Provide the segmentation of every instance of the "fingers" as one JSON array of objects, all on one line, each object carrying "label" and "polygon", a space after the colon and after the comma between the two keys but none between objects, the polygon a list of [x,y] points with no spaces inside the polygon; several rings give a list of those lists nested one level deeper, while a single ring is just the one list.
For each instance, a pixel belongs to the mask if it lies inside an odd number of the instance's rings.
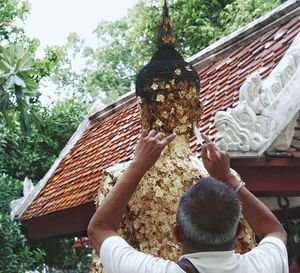
[{"label": "fingers", "polygon": [[175,139],[176,135],[176,133],[174,133],[165,137],[165,133],[159,132],[154,131],[156,130],[151,130],[148,134],[147,131],[143,129],[141,133],[141,138],[153,138],[151,139],[160,141],[166,145],[170,143],[171,141]]},{"label": "fingers", "polygon": [[155,136],[155,139],[160,140],[164,139],[165,135],[166,134],[160,132],[156,134],[158,135]]},{"label": "fingers", "polygon": [[141,138],[145,138],[148,134],[147,130],[143,129],[142,128],[141,137]]},{"label": "fingers", "polygon": [[208,152],[206,146],[207,145],[202,145],[201,157],[204,163],[205,165],[205,163],[210,161],[209,157],[208,156]]},{"label": "fingers", "polygon": [[157,134],[155,130],[151,130],[148,135],[147,137],[153,137],[157,135],[155,134]]},{"label": "fingers", "polygon": [[171,134],[172,135],[165,136],[165,134],[161,132],[157,133],[154,137],[153,135],[153,140],[158,142],[156,143],[160,145],[163,147],[164,147],[169,144],[169,143],[175,139],[176,135],[175,133]]},{"label": "fingers", "polygon": [[177,135],[174,133],[166,137],[162,140],[164,146],[166,146],[167,145],[175,139]]},{"label": "fingers", "polygon": [[202,137],[205,143],[207,143],[211,142],[210,138],[206,135],[205,134],[201,134]]}]

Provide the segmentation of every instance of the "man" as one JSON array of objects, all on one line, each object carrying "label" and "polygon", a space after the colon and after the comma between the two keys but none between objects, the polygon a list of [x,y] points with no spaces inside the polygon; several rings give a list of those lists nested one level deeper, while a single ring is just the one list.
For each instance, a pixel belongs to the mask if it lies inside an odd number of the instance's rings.
[{"label": "man", "polygon": [[[205,143],[202,147],[202,157],[204,165],[212,178],[202,179],[185,193],[181,199],[177,215],[177,222],[173,229],[175,239],[181,246],[183,257],[189,260],[200,273],[218,272],[269,273],[288,273],[288,267],[286,247],[286,233],[277,219],[262,203],[245,188],[244,183],[233,176],[230,171],[230,160],[228,155],[217,148],[204,134]],[[144,174],[154,165],[163,150],[176,136],[173,134],[166,137],[161,133],[151,130],[148,135],[144,130],[136,147],[133,160],[127,169],[99,207],[90,222],[88,229],[89,238],[100,257],[106,273],[168,273],[185,272],[177,263],[149,255],[135,250],[123,239],[117,236],[116,232],[119,227],[122,216],[129,201]],[[262,240],[259,245],[247,254],[241,255],[236,253],[232,250],[234,241],[238,234],[238,224],[242,202],[243,214],[254,231]]]}]

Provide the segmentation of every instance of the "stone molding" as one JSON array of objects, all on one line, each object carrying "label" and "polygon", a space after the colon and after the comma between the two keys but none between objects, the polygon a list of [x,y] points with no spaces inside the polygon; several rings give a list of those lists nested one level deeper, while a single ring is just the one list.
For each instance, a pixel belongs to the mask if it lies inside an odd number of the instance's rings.
[{"label": "stone molding", "polygon": [[216,113],[214,122],[217,129],[216,140],[218,147],[228,152],[233,156],[261,156],[282,133],[298,112],[300,108],[300,35],[299,33],[285,55],[267,79],[262,80],[258,71],[251,74],[240,88],[240,93],[239,104],[234,108],[230,108],[225,111],[220,111]]}]

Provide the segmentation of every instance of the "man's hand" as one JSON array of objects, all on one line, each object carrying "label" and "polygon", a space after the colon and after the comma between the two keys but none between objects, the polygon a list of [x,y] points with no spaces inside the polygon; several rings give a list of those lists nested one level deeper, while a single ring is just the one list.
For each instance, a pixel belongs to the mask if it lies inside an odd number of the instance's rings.
[{"label": "man's hand", "polygon": [[130,199],[137,187],[141,179],[148,169],[150,169],[156,162],[165,146],[169,144],[176,136],[176,133],[166,137],[161,133],[157,133],[153,130],[148,133],[144,130],[143,130],[135,150],[134,157],[131,163],[102,202],[91,220],[88,227],[88,236],[96,251],[96,253],[99,253],[100,248],[104,240],[109,237],[117,234],[116,232],[120,225],[122,217]]},{"label": "man's hand", "polygon": [[138,167],[141,172],[145,172],[151,168],[155,164],[164,148],[176,137],[176,133],[165,137],[164,133],[158,133],[154,130],[150,130],[149,135],[146,130],[142,130],[141,137],[136,146],[132,163],[137,169]]},{"label": "man's hand", "polygon": [[[286,245],[286,233],[280,223],[270,210],[253,195],[244,187],[238,192],[238,193],[243,206],[243,214],[253,230],[259,238],[264,238],[268,236],[272,236],[282,240]],[[205,142],[202,146],[202,157],[204,166],[212,177],[214,177],[224,182],[235,190],[240,182],[230,171],[230,158],[228,154],[218,149],[215,145],[204,133],[202,136]]]},{"label": "man's hand", "polygon": [[[201,155],[203,162],[204,166],[207,170],[210,175],[211,176],[229,184],[231,184],[232,177],[232,175],[230,169],[230,156],[225,152],[217,148],[216,146],[206,135],[202,134],[203,140],[204,138],[204,143],[202,146],[202,151]],[[234,187],[236,186],[236,182],[232,181],[233,182],[231,186]]]}]

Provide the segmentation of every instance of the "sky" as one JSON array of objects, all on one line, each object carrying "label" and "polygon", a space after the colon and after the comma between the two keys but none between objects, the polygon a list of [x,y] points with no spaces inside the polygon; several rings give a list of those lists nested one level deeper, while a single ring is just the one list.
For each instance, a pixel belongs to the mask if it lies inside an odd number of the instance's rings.
[{"label": "sky", "polygon": [[[96,28],[98,23],[102,20],[115,20],[127,15],[127,10],[133,6],[138,0],[55,0],[29,0],[31,8],[29,16],[25,23],[25,31],[27,36],[39,39],[41,44],[37,52],[37,57],[43,57],[44,53],[44,48],[48,45],[61,45],[65,44],[67,37],[70,32],[74,32],[79,33],[80,37],[84,38],[87,46],[95,47],[97,43],[96,35],[92,33]],[[47,80],[40,85],[42,93],[41,100],[43,104],[47,105],[58,99],[57,94],[55,94],[56,87],[51,81]],[[80,60],[77,69],[81,69]]]},{"label": "sky", "polygon": [[95,35],[91,34],[101,20],[115,20],[126,15],[128,8],[131,8],[138,0],[52,0],[29,0],[31,7],[31,12],[26,22],[25,29],[27,36],[38,38],[41,42],[42,48],[46,45],[63,45],[66,41],[67,36],[71,32],[75,32],[81,35],[86,41],[88,45],[94,45],[96,42]]}]

